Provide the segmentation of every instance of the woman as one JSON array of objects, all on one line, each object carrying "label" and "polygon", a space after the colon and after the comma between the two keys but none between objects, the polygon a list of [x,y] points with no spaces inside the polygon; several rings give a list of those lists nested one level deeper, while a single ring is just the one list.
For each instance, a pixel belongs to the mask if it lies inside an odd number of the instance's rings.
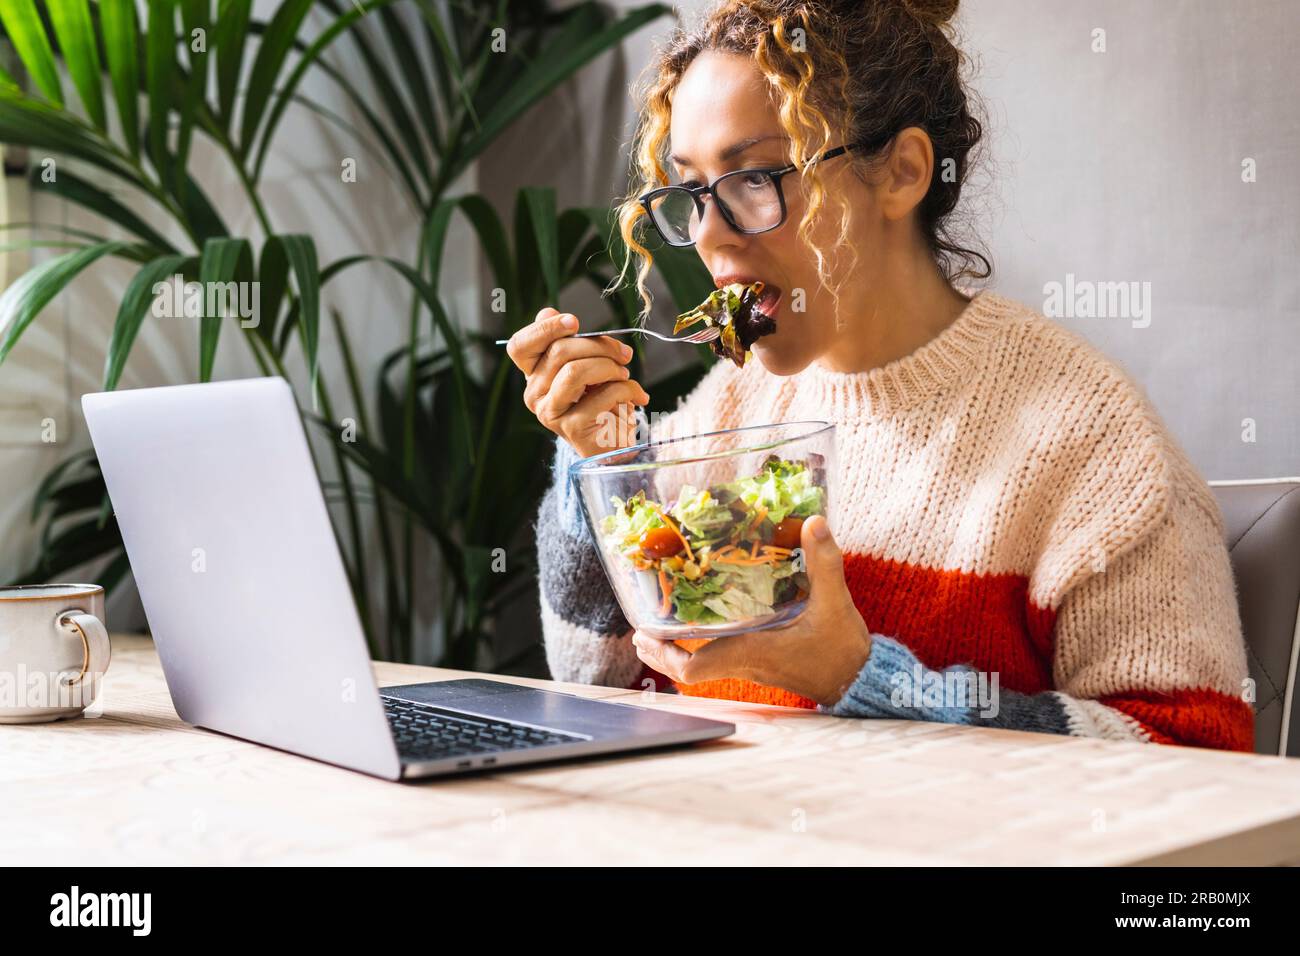
[{"label": "woman", "polygon": [[[839,716],[919,719],[1251,751],[1254,713],[1242,697],[1248,670],[1219,511],[1207,487],[1131,379],[1081,339],[1030,309],[988,291],[965,296],[952,280],[989,276],[988,261],[953,240],[947,228],[982,129],[970,110],[948,24],[958,0],[859,0],[853,2],[733,1],[716,7],[697,29],[678,31],[655,65],[636,145],[642,183],[620,207],[623,238],[641,261],[636,282],[648,315],[649,255],[633,231],[646,212],[638,197],[670,184],[711,189],[650,195],[650,224],[668,242],[693,245],[719,285],[760,280],[780,294],[764,303],[777,331],[758,340],[744,368],[719,360],[676,412],[653,424],[653,439],[776,421],[822,419],[836,422],[839,469],[835,537],[824,519],[809,519],[801,532],[812,590],[806,614],[786,628],[711,641],[669,642],[630,632],[599,565],[565,472],[571,462],[600,451],[612,415],[625,424],[650,398],[628,374],[629,347],[610,338],[573,339],[579,319],[549,308],[511,339],[510,354],[527,377],[525,403],[558,436],[554,482],[538,517],[543,622],[549,663],[557,679],[631,686],[661,674],[684,693],[818,708]],[[931,694],[936,671],[980,678],[997,693],[991,702]]]}]

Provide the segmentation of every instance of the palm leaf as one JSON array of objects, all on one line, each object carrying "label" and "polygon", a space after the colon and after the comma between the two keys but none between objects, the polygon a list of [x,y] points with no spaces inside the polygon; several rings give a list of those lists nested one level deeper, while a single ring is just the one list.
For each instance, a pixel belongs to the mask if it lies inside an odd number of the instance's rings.
[{"label": "palm leaf", "polygon": [[[431,60],[436,79],[436,88],[441,94],[444,111],[451,113],[451,101],[458,92],[476,127],[479,121],[474,109],[472,100],[463,70],[460,54],[455,48],[437,9],[429,0],[419,0],[419,7],[431,53]],[[445,147],[434,116],[430,119],[435,148],[441,155]]]},{"label": "palm leaf", "polygon": [[242,66],[251,12],[252,0],[220,0],[214,40],[218,82],[218,114],[223,131],[229,132],[232,127],[238,82]]},{"label": "palm leaf", "polygon": [[516,241],[522,245],[517,252],[520,292],[526,297],[535,291],[549,301],[556,301],[559,295],[560,277],[555,192],[552,188],[526,187],[520,191],[516,207]]},{"label": "palm leaf", "polygon": [[66,287],[68,283],[87,267],[102,257],[129,248],[130,242],[111,241],[91,245],[57,257],[30,269],[10,285],[0,297],[0,364],[4,361],[28,326],[51,300]]},{"label": "palm leaf", "polygon": [[297,322],[308,366],[312,399],[314,404],[318,400],[319,388],[319,295],[324,279],[319,269],[315,244],[308,235],[281,235],[272,237],[268,242],[278,243],[294,277],[299,298]]},{"label": "palm leaf", "polygon": [[59,108],[63,105],[62,90],[52,48],[40,17],[33,0],[8,0],[0,5],[0,20],[26,70],[48,101]]},{"label": "palm leaf", "polygon": [[135,212],[117,200],[114,196],[66,170],[60,170],[56,178],[47,181],[44,177],[32,176],[30,186],[34,190],[48,191],[98,214],[105,219],[132,233],[144,242],[159,251],[176,252],[174,245],[150,226]]},{"label": "palm leaf", "polygon": [[45,0],[47,5],[63,59],[83,106],[94,125],[101,130],[107,129],[101,81],[101,68],[96,40],[86,0]]},{"label": "palm leaf", "polygon": [[[333,80],[338,88],[365,120],[366,126],[376,137],[390,164],[397,172],[410,200],[418,208],[423,208],[424,202],[420,178],[425,181],[424,189],[428,188],[428,174],[426,165],[412,162],[390,132],[381,117],[358,92],[355,87],[342,72],[323,59],[316,59],[314,66]],[[257,182],[263,157],[259,157],[259,161],[255,166],[254,182]],[[272,138],[264,133],[262,145],[267,146]],[[275,119],[278,124],[279,117],[278,111]]]},{"label": "palm leaf", "polygon": [[98,579],[95,583],[114,584],[121,579],[124,554],[120,531],[115,520],[102,525],[97,514],[61,528],[49,524],[50,532],[43,540],[39,560],[16,579],[15,583],[56,580],[67,576],[68,572],[98,561],[107,561],[112,574],[92,575]]},{"label": "palm leaf", "polygon": [[128,151],[134,159],[139,157],[139,129],[138,106],[139,89],[138,66],[138,33],[136,9],[133,0],[100,0],[99,8],[104,47],[119,117]]},{"label": "palm leaf", "polygon": [[[353,24],[351,35],[368,73],[395,128],[396,138],[404,154],[404,159],[422,180],[425,189],[431,189],[434,181],[429,171],[434,165],[416,119],[411,113],[399,91],[397,82],[389,72],[384,58],[375,52],[361,24]],[[344,16],[341,6],[333,0],[322,0],[322,5],[331,10],[338,17]]]},{"label": "palm leaf", "polygon": [[627,15],[603,28],[592,32],[590,20],[576,15],[503,95],[495,98],[477,132],[457,153],[455,174],[481,153],[512,123],[532,106],[588,63],[655,19],[672,13],[672,8],[662,4],[651,4],[631,10]]},{"label": "palm leaf", "polygon": [[195,34],[206,37],[209,29],[210,0],[181,0],[182,19],[189,52],[189,73],[183,85],[183,96],[179,112],[180,126],[177,140],[176,167],[182,170],[186,168],[193,131],[200,105],[206,102],[206,95],[208,71],[208,53],[206,39],[201,45],[201,49],[195,50]]},{"label": "palm leaf", "polygon": [[147,192],[150,187],[140,176],[129,157],[82,122],[58,107],[27,97],[19,90],[0,87],[0,142],[70,155],[87,162]]},{"label": "palm leaf", "polygon": [[283,350],[277,347],[277,323],[281,306],[289,289],[288,260],[283,242],[267,241],[263,246],[258,267],[260,321],[256,332],[281,355]]},{"label": "palm leaf", "polygon": [[243,155],[250,155],[262,119],[278,75],[305,16],[312,6],[312,0],[286,0],[277,10],[263,35],[248,81],[248,91],[243,106],[239,147]]},{"label": "palm leaf", "polygon": [[[343,14],[303,50],[295,67],[282,84],[270,112],[256,152],[256,158],[252,164],[252,179],[258,181],[275,130],[283,113],[308,69],[318,63],[324,51],[358,19],[373,9],[393,2],[393,0],[367,0]],[[252,142],[248,139],[245,143],[245,152],[252,153]],[[263,43],[268,42],[264,33]],[[268,29],[274,27],[274,20]],[[263,102],[261,109],[266,109]]]},{"label": "palm leaf", "polygon": [[[199,264],[200,281],[205,291],[214,289],[216,284],[236,282],[252,283],[253,273],[251,245],[245,239],[213,238],[205,242]],[[206,382],[211,380],[219,337],[223,322],[231,317],[220,313],[209,315],[205,296],[205,307],[200,329],[200,381]]]},{"label": "palm leaf", "polygon": [[388,7],[379,11],[378,15],[389,44],[395,56],[395,61],[414,108],[416,115],[422,118],[430,134],[435,153],[438,152],[438,110],[435,106],[432,92],[422,64],[409,35],[409,28],[392,8]]},{"label": "palm leaf", "polygon": [[194,179],[188,171],[182,170],[178,199],[180,203],[184,221],[187,225],[196,243],[201,243],[211,238],[228,236],[229,232],[219,212],[211,200]]},{"label": "palm leaf", "polygon": [[175,0],[152,0],[148,5],[148,32],[146,40],[146,81],[149,111],[148,133],[149,153],[160,179],[164,182],[170,181],[170,161],[167,142],[168,116],[172,107],[172,89],[177,71],[175,56]]},{"label": "palm leaf", "polygon": [[392,257],[374,256],[352,256],[335,262],[320,273],[322,285],[345,270],[362,262],[380,262],[399,273],[413,288],[423,305],[429,308],[432,314],[434,331],[442,336],[451,359],[452,371],[461,412],[460,421],[465,427],[466,451],[472,459],[475,454],[472,431],[468,426],[470,377],[466,366],[464,346],[459,334],[447,315],[434,289],[417,270],[406,263]]},{"label": "palm leaf", "polygon": [[[466,194],[461,196],[441,199],[426,222],[426,245],[429,260],[436,263],[442,261],[442,252],[452,216],[457,209],[463,212],[475,231],[483,253],[492,271],[496,286],[504,290],[507,302],[512,301],[517,289],[517,279],[508,238],[501,222],[491,204],[478,194]],[[437,290],[438,270],[433,270],[430,280],[432,287]]]},{"label": "palm leaf", "polygon": [[73,455],[57,465],[47,473],[38,485],[33,500],[31,516],[34,521],[57,490],[67,474],[77,468],[84,467],[90,462],[95,461],[93,452],[88,450]]},{"label": "palm leaf", "polygon": [[184,274],[196,268],[197,260],[193,257],[168,255],[148,263],[136,273],[127,287],[117,314],[105,361],[104,390],[110,391],[116,388],[123,372],[130,351],[148,310],[155,298],[154,288],[157,283],[170,280],[175,274]]}]

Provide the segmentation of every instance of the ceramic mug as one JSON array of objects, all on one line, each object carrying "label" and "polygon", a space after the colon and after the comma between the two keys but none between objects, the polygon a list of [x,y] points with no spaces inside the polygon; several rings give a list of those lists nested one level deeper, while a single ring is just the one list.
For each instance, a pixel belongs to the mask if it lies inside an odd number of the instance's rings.
[{"label": "ceramic mug", "polygon": [[110,643],[104,623],[104,589],[96,585],[74,584],[0,587],[0,724],[37,723],[79,716],[93,701],[110,659]]}]

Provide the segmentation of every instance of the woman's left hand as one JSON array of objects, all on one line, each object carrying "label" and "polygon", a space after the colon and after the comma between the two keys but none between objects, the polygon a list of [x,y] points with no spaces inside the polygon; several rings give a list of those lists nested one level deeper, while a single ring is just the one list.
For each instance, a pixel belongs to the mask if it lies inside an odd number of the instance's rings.
[{"label": "woman's left hand", "polygon": [[727,678],[740,678],[781,688],[830,706],[837,702],[868,660],[871,648],[871,636],[851,597],[845,581],[842,555],[823,516],[812,517],[802,524],[801,545],[810,585],[809,601],[804,613],[788,626],[712,640],[692,653],[670,641],[638,632],[632,637],[641,662],[677,682],[688,683]]}]

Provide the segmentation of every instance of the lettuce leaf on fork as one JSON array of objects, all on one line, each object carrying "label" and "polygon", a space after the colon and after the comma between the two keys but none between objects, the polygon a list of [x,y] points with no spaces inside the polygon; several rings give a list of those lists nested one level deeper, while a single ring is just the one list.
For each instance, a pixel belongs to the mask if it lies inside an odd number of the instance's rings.
[{"label": "lettuce leaf on fork", "polygon": [[749,355],[749,348],[759,337],[775,332],[776,324],[774,319],[755,308],[763,293],[764,282],[756,281],[750,284],[733,283],[711,293],[704,302],[690,311],[679,315],[673,330],[674,335],[702,321],[708,326],[721,328],[720,336],[709,344],[718,357],[728,358],[739,367],[743,367]]}]

